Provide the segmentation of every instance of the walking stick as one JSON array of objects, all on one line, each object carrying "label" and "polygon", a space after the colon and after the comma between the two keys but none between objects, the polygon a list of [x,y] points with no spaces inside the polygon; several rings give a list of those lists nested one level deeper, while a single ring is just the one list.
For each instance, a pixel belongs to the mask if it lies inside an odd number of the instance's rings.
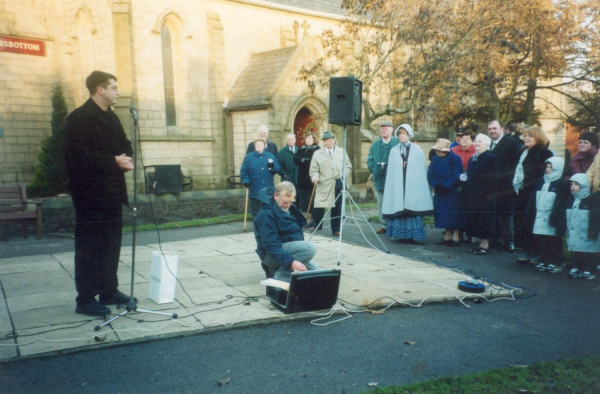
[{"label": "walking stick", "polygon": [[249,188],[246,188],[245,206],[244,215],[244,220],[243,229],[244,233],[246,231],[247,219],[248,210],[249,196]]},{"label": "walking stick", "polygon": [[307,210],[306,217],[305,219],[308,221],[308,219],[311,207],[315,193],[316,188],[317,184],[318,183],[314,183],[313,189]]}]

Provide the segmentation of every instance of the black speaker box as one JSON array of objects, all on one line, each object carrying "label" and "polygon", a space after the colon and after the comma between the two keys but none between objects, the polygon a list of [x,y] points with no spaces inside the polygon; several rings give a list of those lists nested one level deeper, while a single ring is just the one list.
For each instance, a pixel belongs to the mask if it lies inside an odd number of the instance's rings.
[{"label": "black speaker box", "polygon": [[362,86],[362,82],[354,77],[332,77],[330,81],[329,119],[329,124],[344,125],[361,125]]},{"label": "black speaker box", "polygon": [[182,174],[180,165],[155,165],[155,187],[154,194],[179,193],[182,191]]}]

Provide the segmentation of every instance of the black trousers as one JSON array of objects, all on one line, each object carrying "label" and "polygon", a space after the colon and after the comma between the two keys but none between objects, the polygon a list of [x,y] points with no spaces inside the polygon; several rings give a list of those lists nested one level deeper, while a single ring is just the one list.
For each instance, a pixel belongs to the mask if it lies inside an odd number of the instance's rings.
[{"label": "black trousers", "polygon": [[75,281],[78,294],[76,301],[78,305],[84,305],[92,300],[97,295],[109,295],[115,292],[118,286],[117,270],[119,261],[122,235],[122,204],[118,202],[104,208],[88,207],[76,207],[75,252]]},{"label": "black trousers", "polygon": [[595,268],[598,263],[598,259],[599,255],[598,253],[576,252],[572,252],[572,263],[573,267],[578,269],[582,271],[594,272]]},{"label": "black trousers", "polygon": [[515,246],[522,248],[526,252],[536,254],[538,250],[537,239],[533,234],[534,214],[525,212],[531,193],[527,193],[522,190],[515,200],[514,227],[514,232]]},{"label": "black trousers", "polygon": [[548,264],[560,265],[563,259],[562,238],[557,236],[540,235],[536,235],[538,243],[538,255],[541,256],[541,262]]},{"label": "black trousers", "polygon": [[[335,189],[335,203],[331,210],[330,215],[331,218],[330,223],[332,233],[339,232],[341,227],[341,211],[342,203],[341,198],[337,198],[341,192],[341,189]],[[313,216],[315,224],[320,223],[324,216],[327,208],[315,208],[313,212]]]},{"label": "black trousers", "polygon": [[[305,213],[306,212],[307,212],[308,207],[311,197],[313,188],[308,189],[298,188],[297,189],[297,203],[296,203],[301,212]],[[311,211],[313,211],[313,207],[311,207]]]}]

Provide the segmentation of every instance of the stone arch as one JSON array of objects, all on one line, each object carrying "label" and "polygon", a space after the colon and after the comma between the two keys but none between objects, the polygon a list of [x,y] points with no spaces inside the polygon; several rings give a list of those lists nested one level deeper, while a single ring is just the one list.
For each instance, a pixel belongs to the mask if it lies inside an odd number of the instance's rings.
[{"label": "stone arch", "polygon": [[184,111],[185,103],[185,70],[184,39],[187,35],[187,30],[181,17],[176,13],[171,10],[166,10],[158,18],[153,32],[158,34],[160,41],[163,82],[164,118],[167,134],[174,135],[183,135],[182,127],[181,116]]},{"label": "stone arch", "polygon": [[312,117],[316,124],[316,130],[320,137],[326,129],[327,122],[325,120],[328,114],[328,107],[320,100],[313,96],[306,95],[297,99],[291,106],[292,109],[288,115],[286,126],[287,129],[296,133],[297,146],[301,146],[303,143],[303,135],[297,134],[299,130],[297,130],[299,123],[301,124],[305,123],[298,118],[306,118],[308,115]]},{"label": "stone arch", "polygon": [[188,32],[183,20],[175,11],[171,9],[167,9],[160,14],[155,23],[155,28],[151,31],[156,34],[160,34],[162,29],[163,25],[167,24],[170,28],[174,28],[178,30],[179,36],[184,38],[191,39],[192,37]]}]

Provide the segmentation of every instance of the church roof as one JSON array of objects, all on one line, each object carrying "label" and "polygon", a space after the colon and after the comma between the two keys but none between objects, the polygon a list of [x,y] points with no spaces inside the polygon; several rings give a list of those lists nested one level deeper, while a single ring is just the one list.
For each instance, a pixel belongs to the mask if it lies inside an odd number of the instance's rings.
[{"label": "church roof", "polygon": [[229,110],[266,107],[270,105],[270,99],[273,92],[274,85],[293,55],[297,46],[278,49],[271,51],[253,54],[245,67],[236,79],[231,91],[228,106]]},{"label": "church roof", "polygon": [[345,14],[341,8],[342,0],[265,0],[268,2],[309,10],[328,13],[341,15]]}]

